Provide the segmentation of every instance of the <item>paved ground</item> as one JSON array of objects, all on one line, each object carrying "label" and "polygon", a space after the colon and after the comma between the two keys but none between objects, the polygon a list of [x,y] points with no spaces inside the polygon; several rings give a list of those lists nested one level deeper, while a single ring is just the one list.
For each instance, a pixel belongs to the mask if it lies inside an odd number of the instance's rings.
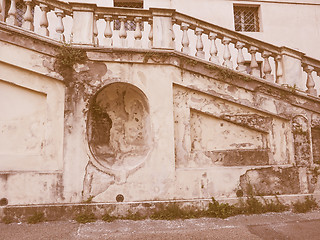
[{"label": "paved ground", "polygon": [[233,217],[226,219],[216,219],[208,218],[168,221],[158,220],[128,221],[130,220],[118,220],[111,223],[100,221],[94,223],[80,224],[74,221],[47,222],[36,224],[16,223],[7,225],[5,224],[0,224],[0,240],[22,240],[26,239],[37,240],[58,240],[91,239],[95,240],[104,239],[128,239],[132,240],[143,239],[161,240],[216,239],[240,239],[251,240],[260,239],[269,240],[273,239],[282,240],[287,239],[320,240],[320,211],[313,212],[304,214],[296,214],[289,212],[279,214],[275,213],[271,213],[259,215],[244,216],[244,215]]}]

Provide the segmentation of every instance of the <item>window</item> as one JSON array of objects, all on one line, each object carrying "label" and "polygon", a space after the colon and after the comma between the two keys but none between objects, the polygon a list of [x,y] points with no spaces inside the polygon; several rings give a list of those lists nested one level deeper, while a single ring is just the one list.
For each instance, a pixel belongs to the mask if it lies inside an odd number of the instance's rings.
[{"label": "window", "polygon": [[[114,7],[133,8],[143,8],[143,0],[114,0]],[[128,20],[125,24],[125,27],[127,31],[135,31],[136,27],[136,23],[133,21]],[[119,20],[115,20],[114,23],[114,30],[120,30],[120,22]],[[141,21],[140,26],[140,28],[143,32],[143,24]]]},{"label": "window", "polygon": [[114,0],[114,7],[118,7],[133,8],[143,8],[143,0]]},{"label": "window", "polygon": [[249,32],[259,32],[259,18],[258,13],[259,7],[257,6],[234,6],[234,17],[235,29],[236,31]]}]

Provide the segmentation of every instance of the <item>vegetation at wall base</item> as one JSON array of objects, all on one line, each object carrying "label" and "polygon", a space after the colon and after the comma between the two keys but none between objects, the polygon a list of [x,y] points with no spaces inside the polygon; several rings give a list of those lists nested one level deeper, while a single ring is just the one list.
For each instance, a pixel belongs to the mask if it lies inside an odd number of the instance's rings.
[{"label": "vegetation at wall base", "polygon": [[81,213],[76,216],[75,219],[78,223],[86,223],[95,222],[97,219],[95,215],[93,214],[95,213],[89,212],[84,212],[86,213]]},{"label": "vegetation at wall base", "polygon": [[9,216],[4,216],[2,219],[2,223],[9,224],[14,222],[14,221],[13,217]]},{"label": "vegetation at wall base", "polygon": [[293,206],[293,212],[300,213],[305,213],[307,212],[318,208],[318,205],[315,199],[312,197],[306,196],[303,202],[298,201],[292,204]]},{"label": "vegetation at wall base", "polygon": [[41,222],[45,221],[44,214],[45,213],[39,212],[35,212],[33,215],[27,218],[27,223],[32,224],[40,223]]},{"label": "vegetation at wall base", "polygon": [[[248,215],[251,214],[260,214],[270,212],[281,212],[290,210],[290,206],[282,203],[276,195],[274,199],[267,200],[263,196],[258,197],[250,195],[252,196],[243,197],[239,198],[237,204],[232,205],[228,203],[221,203],[213,198],[206,209],[198,209],[190,206],[188,207],[182,207],[177,203],[162,204],[155,209],[150,215],[143,214],[129,210],[125,216],[115,216],[108,212],[106,212],[100,219],[106,222],[112,222],[119,219],[124,220],[142,220],[148,218],[155,220],[165,220],[186,219],[206,217],[213,218],[226,218],[237,215],[244,214]],[[313,210],[318,209],[319,206],[314,198],[308,196],[302,201],[298,200],[291,204],[292,211],[296,213],[304,213]],[[83,224],[87,223],[94,222],[98,219],[90,210],[77,215],[74,219],[76,221]],[[33,215],[27,218],[27,223],[34,224],[45,221],[44,213],[40,212],[35,212]],[[12,216],[6,216],[1,219],[1,223],[9,224],[15,222]]]},{"label": "vegetation at wall base", "polygon": [[106,222],[112,222],[118,219],[118,217],[108,214],[110,213],[105,213],[102,217],[101,219]]}]

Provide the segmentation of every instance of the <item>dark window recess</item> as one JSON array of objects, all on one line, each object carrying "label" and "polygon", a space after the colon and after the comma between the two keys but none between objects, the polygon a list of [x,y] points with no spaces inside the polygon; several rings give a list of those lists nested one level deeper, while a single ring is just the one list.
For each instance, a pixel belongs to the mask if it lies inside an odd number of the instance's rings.
[{"label": "dark window recess", "polygon": [[258,12],[259,8],[255,6],[234,6],[234,17],[235,29],[236,31],[249,32],[258,32],[260,31],[259,24],[259,19]]},{"label": "dark window recess", "polygon": [[[143,1],[117,1],[115,0],[114,3],[114,7],[133,8],[143,8]],[[136,23],[134,22],[135,21],[129,20],[125,22],[125,29],[128,31],[135,31],[136,29]],[[119,20],[115,20],[114,23],[114,30],[120,30],[120,26],[121,24]],[[143,23],[144,22],[140,22],[140,28],[142,32],[144,30]]]}]

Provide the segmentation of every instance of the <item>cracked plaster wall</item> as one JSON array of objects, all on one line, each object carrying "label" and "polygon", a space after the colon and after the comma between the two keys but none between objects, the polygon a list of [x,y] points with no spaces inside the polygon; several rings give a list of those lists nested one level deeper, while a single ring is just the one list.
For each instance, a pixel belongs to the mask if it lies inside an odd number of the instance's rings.
[{"label": "cracked plaster wall", "polygon": [[[311,118],[319,119],[319,114],[291,105],[289,101],[283,101],[284,97],[269,89],[262,87],[255,88],[248,83],[245,88],[238,88],[228,83],[223,83],[195,74],[183,72],[182,77],[175,82],[174,89],[175,149],[176,153],[177,179],[177,191],[181,194],[188,192],[188,198],[207,197],[213,196],[220,197],[235,197],[237,190],[241,190],[248,195],[247,189],[251,184],[257,194],[267,195],[272,194],[291,194],[313,192],[317,181],[317,176],[307,172],[313,167],[312,157],[310,153],[310,141],[309,130],[305,133],[306,139],[297,137],[292,126],[295,122],[296,116],[301,115]],[[305,156],[306,162],[305,167],[295,167],[304,159],[300,156]],[[303,127],[310,130],[310,124],[308,120]],[[317,141],[316,134],[314,134],[314,141]],[[297,142],[303,142],[298,146]],[[305,148],[309,149],[307,153]]]},{"label": "cracked plaster wall", "polygon": [[[75,74],[67,92],[67,98],[73,98],[73,101],[67,101],[66,125],[69,130],[66,134],[66,147],[67,169],[71,169],[76,163],[79,176],[75,182],[69,176],[65,180],[65,184],[70,192],[69,196],[72,201],[76,199],[85,200],[90,197],[95,201],[116,201],[117,195],[122,194],[125,201],[170,198],[173,191],[171,187],[174,182],[174,169],[172,111],[172,85],[166,74],[174,69],[168,67],[166,73],[162,67],[111,63],[98,63],[90,62],[84,65],[78,65],[75,69]],[[75,147],[82,150],[77,152],[77,157],[74,157]],[[95,116],[98,108],[101,122]],[[99,130],[104,132],[99,136]]]},{"label": "cracked plaster wall", "polygon": [[[241,86],[237,86],[237,79],[233,79],[234,83],[221,78],[218,68],[209,77],[169,65],[124,63],[87,60],[84,64],[76,64],[73,70],[64,76],[66,85],[62,84],[54,67],[52,59],[19,48],[20,54],[26,56],[25,60],[4,55],[0,52],[1,59],[18,65],[14,66],[1,63],[0,77],[4,84],[16,84],[23,93],[14,93],[14,95],[33,97],[29,102],[34,102],[39,107],[35,113],[33,107],[25,108],[33,116],[23,121],[27,126],[29,120],[37,125],[38,132],[34,135],[36,140],[18,146],[24,150],[23,146],[34,143],[36,151],[45,151],[39,162],[30,164],[16,164],[16,172],[1,172],[0,190],[8,196],[10,203],[80,202],[92,197],[95,202],[114,202],[119,194],[124,195],[124,201],[204,198],[217,197],[234,197],[239,189],[246,191],[248,184],[252,184],[257,193],[264,194],[278,193],[288,194],[313,192],[319,189],[317,175],[312,164],[317,161],[318,151],[316,147],[311,148],[311,142],[315,146],[319,140],[317,130],[319,126],[320,114],[311,107],[317,104],[270,87],[248,81]],[[21,171],[31,166],[36,168],[26,174]],[[17,191],[24,188],[29,190],[21,197]],[[44,150],[40,150],[42,141],[45,141]],[[31,74],[22,68],[35,70]],[[37,122],[31,119],[37,116]]]},{"label": "cracked plaster wall", "polygon": [[48,56],[20,47],[0,41],[0,108],[1,112],[0,125],[0,198],[7,198],[9,204],[38,204],[64,201],[62,176],[63,164],[63,120],[64,98],[64,85],[59,79],[49,76],[49,71],[44,65],[52,60]]}]

